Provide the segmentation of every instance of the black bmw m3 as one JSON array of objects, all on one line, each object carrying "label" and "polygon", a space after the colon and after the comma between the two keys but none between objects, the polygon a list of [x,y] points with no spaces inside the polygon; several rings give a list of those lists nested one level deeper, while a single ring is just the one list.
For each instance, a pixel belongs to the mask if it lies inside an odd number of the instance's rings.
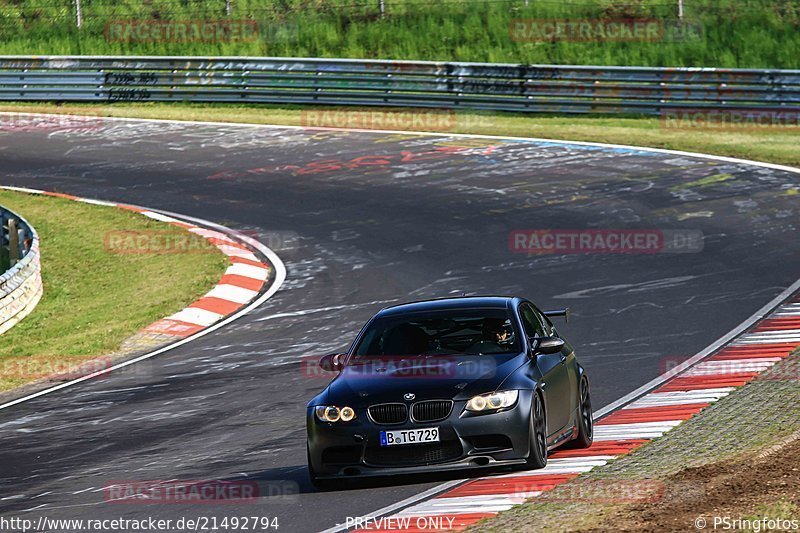
[{"label": "black bmw m3", "polygon": [[347,353],[325,355],[319,362],[322,369],[339,372],[327,387],[307,404],[308,467],[312,482],[323,486],[326,480],[511,465],[532,469],[545,467],[549,450],[559,446],[589,447],[592,443],[593,423],[588,379],[570,344],[558,334],[549,317],[568,314],[566,310],[542,312],[526,299],[506,297],[461,297],[409,303],[382,309],[364,326]]}]

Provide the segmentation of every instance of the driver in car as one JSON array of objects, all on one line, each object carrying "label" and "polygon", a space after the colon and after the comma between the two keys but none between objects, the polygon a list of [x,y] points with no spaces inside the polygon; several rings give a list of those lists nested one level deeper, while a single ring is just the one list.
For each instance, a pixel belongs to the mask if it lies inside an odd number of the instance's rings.
[{"label": "driver in car", "polygon": [[483,321],[481,339],[471,345],[467,348],[466,353],[477,354],[482,354],[503,353],[509,351],[504,345],[508,344],[512,339],[512,335],[510,327],[505,319],[488,318]]}]

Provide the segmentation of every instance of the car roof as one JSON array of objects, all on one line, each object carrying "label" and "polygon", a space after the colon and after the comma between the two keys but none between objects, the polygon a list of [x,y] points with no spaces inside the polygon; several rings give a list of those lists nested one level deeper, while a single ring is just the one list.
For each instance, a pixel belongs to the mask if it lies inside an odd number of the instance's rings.
[{"label": "car roof", "polygon": [[475,309],[482,308],[507,309],[515,299],[514,297],[500,296],[466,296],[462,297],[451,297],[419,301],[400,304],[384,308],[375,316],[392,316],[425,311],[433,311],[453,309]]}]

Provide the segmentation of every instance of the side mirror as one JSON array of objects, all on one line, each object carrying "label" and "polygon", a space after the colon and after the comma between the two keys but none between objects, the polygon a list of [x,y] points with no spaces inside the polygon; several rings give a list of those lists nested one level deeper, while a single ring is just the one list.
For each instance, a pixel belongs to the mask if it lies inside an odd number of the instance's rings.
[{"label": "side mirror", "polygon": [[320,359],[319,364],[320,368],[326,371],[338,371],[342,370],[343,366],[343,362],[346,354],[338,353],[332,353],[324,356]]},{"label": "side mirror", "polygon": [[533,345],[532,351],[534,355],[541,354],[554,354],[560,352],[563,348],[566,342],[562,339],[557,337],[542,337],[544,338],[531,339],[532,347]]}]

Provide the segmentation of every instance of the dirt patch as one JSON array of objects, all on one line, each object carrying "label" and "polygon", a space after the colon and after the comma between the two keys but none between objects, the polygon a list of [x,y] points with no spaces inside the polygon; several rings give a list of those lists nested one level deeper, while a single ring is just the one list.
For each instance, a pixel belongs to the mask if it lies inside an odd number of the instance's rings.
[{"label": "dirt patch", "polygon": [[[734,461],[727,461],[687,468],[664,479],[664,496],[657,501],[620,507],[608,514],[596,526],[580,531],[655,531],[682,531],[695,528],[695,520],[701,517],[706,520],[706,529],[713,529],[714,517],[729,517],[733,519],[751,518],[757,520],[766,516],[771,519],[793,519],[800,520],[800,441],[796,438],[781,446],[771,448],[768,453],[750,454]],[[777,501],[783,503],[776,508]]]}]

